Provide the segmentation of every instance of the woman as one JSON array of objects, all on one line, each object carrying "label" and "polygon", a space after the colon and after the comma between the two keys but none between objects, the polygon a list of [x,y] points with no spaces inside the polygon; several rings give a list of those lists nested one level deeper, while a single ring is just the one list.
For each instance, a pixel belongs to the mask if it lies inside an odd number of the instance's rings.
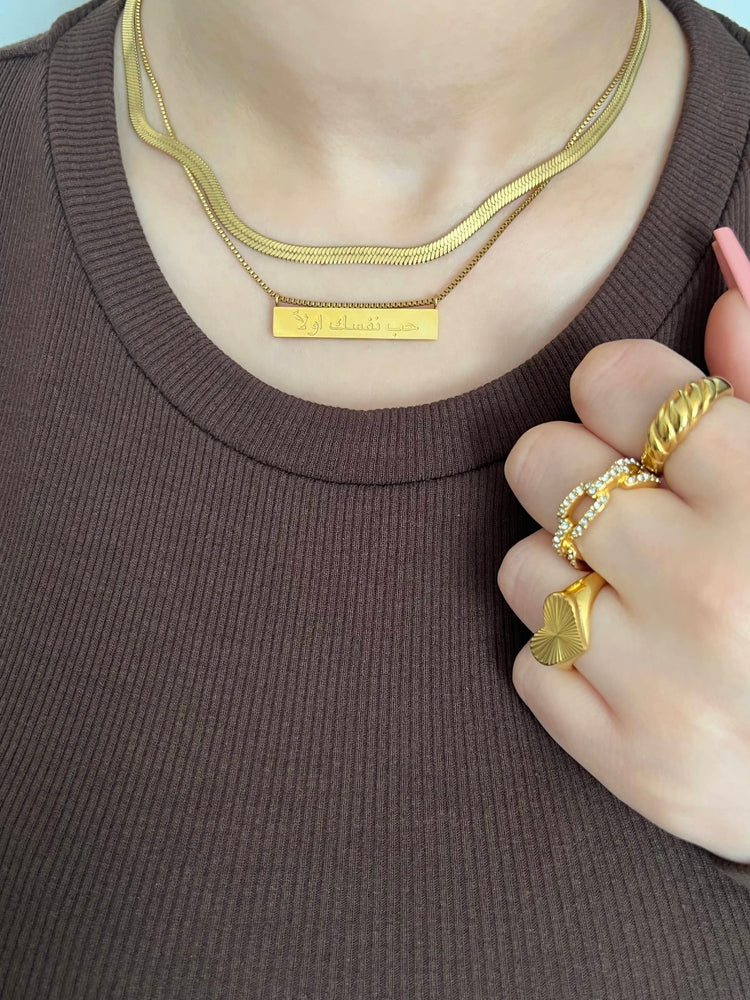
[{"label": "woman", "polygon": [[[417,267],[312,263],[248,249],[249,227],[284,246],[421,247],[451,229],[489,195],[568,147],[569,138],[644,32],[638,4],[615,0],[367,5],[323,0],[294,5],[188,0],[94,0],[59,19],[48,32],[1,52],[2,436],[0,783],[0,992],[9,997],[434,998],[726,998],[744,995],[750,976],[749,690],[744,627],[750,592],[747,486],[750,332],[741,249],[750,246],[750,33],[692,0],[652,1],[647,44],[619,113],[586,153],[494,214],[495,227],[533,197],[445,297],[442,291],[486,244],[487,226]],[[557,506],[570,488],[638,449],[663,398],[708,370],[733,385],[670,456],[658,488],[619,490],[578,544],[605,582],[591,611],[590,640],[566,670],[544,665],[529,652],[546,596],[583,576],[553,550]],[[184,150],[198,152],[220,184],[210,200]],[[436,322],[440,333],[427,344],[401,335]],[[348,303],[334,314],[293,300]],[[164,99],[165,122],[145,65],[144,52]],[[392,304],[425,299],[416,318]],[[183,143],[158,149],[149,128]]]}]

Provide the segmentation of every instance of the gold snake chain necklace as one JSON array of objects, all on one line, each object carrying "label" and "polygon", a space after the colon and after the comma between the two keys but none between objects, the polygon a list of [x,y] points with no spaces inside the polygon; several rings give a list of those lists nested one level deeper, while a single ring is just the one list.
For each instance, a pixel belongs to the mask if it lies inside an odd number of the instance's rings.
[{"label": "gold snake chain necklace", "polygon": [[[273,300],[273,336],[371,339],[436,340],[438,333],[438,302],[447,296],[486,253],[500,235],[547,185],[552,177],[571,166],[591,150],[611,126],[624,106],[647,48],[651,23],[649,0],[640,0],[633,40],[626,57],[614,78],[559,152],[495,191],[452,229],[428,243],[406,247],[367,245],[301,245],[275,240],[248,227],[234,213],[214,172],[201,156],[177,138],[169,120],[164,101],[147,57],[141,23],[141,0],[125,0],[122,22],[122,40],[129,118],[136,134],[147,144],[173,157],[182,165],[210,221],[241,265]],[[422,263],[446,255],[467,241],[504,207],[531,190],[531,194],[504,221],[466,265],[439,293],[424,298],[391,302],[330,302],[287,296],[271,288],[243,257],[231,237],[265,255],[303,263],[346,263],[408,265]],[[167,134],[154,129],[146,120],[139,57],[154,92]],[[597,118],[597,113],[612,93],[613,98]]]}]

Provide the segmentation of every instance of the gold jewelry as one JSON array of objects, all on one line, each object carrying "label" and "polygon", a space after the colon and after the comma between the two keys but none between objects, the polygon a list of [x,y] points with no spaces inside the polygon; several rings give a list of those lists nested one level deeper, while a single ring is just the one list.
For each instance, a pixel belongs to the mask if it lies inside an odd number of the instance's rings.
[{"label": "gold jewelry", "polygon": [[661,474],[667,458],[705,412],[722,396],[734,394],[732,385],[725,379],[719,376],[704,376],[698,380],[687,383],[683,388],[675,390],[660,408],[649,429],[646,443],[640,461],[643,466],[657,474]]},{"label": "gold jewelry", "polygon": [[[628,488],[659,485],[663,480],[659,478],[667,458],[695,425],[711,405],[724,395],[734,395],[733,385],[721,376],[703,376],[672,393],[659,409],[649,428],[641,459],[618,459],[599,480],[579,484],[560,504],[558,530],[552,541],[554,548],[577,568],[588,565],[580,557],[571,536],[577,537],[594,516],[603,508],[606,500],[594,510],[597,501],[602,499],[599,489],[618,485]],[[606,581],[597,573],[592,571],[563,590],[549,594],[543,605],[544,625],[532,637],[530,644],[532,655],[542,664],[572,669],[576,657],[590,647],[590,617],[595,597]],[[566,517],[571,507],[586,491],[596,500],[576,526]]]},{"label": "gold jewelry", "polygon": [[543,608],[544,625],[530,639],[531,651],[537,661],[546,665],[553,665],[563,669],[573,669],[575,659],[589,647],[590,637],[589,627],[591,610],[594,599],[606,582],[600,574],[593,571],[575,581],[563,590],[551,593],[545,600]]},{"label": "gold jewelry", "polygon": [[[636,458],[619,458],[598,479],[579,483],[567,496],[558,507],[558,529],[553,538],[553,545],[559,555],[568,560],[577,569],[589,568],[580,554],[575,541],[608,503],[610,491],[618,486],[627,489],[658,486],[661,481],[658,476],[644,469]],[[594,500],[579,520],[572,519],[571,509],[578,504],[585,494]]]},{"label": "gold jewelry", "polygon": [[[274,300],[274,336],[313,336],[379,339],[437,339],[437,304],[468,273],[515,217],[541,192],[552,177],[578,160],[596,144],[618,116],[635,80],[650,34],[650,12],[647,0],[640,0],[635,36],[622,67],[560,153],[495,192],[457,226],[438,240],[416,247],[344,246],[308,246],[284,243],[261,235],[240,221],[230,207],[216,177],[203,159],[175,137],[145,51],[140,20],[140,0],[126,0],[123,14],[122,37],[129,115],[134,129],[141,139],[180,161],[215,229],[248,273]],[[326,302],[282,296],[267,285],[247,263],[224,230],[252,248],[271,256],[311,263],[420,263],[446,254],[467,240],[503,207],[533,187],[539,181],[527,200],[509,217],[452,282],[439,295],[393,303]],[[146,120],[138,59],[139,51],[160,109],[168,135],[155,131]],[[277,305],[280,300],[320,310],[312,320],[306,313]],[[615,96],[593,125],[589,123],[614,88]],[[382,309],[389,313],[383,325],[371,310]],[[342,309],[351,310],[356,315],[350,324]],[[417,311],[414,307],[426,305],[434,308]]]},{"label": "gold jewelry", "polygon": [[[287,243],[264,236],[242,222],[232,210],[217,178],[205,160],[177,138],[169,122],[163,99],[146,55],[140,16],[141,0],[127,0],[123,15],[123,39],[134,129],[144,141],[167,153],[192,170],[217,218],[229,233],[252,249],[273,257],[308,263],[364,263],[409,264],[426,262],[450,252],[472,236],[503,207],[528,191],[539,182],[550,178],[581,158],[595,145],[617,118],[633,85],[645,51],[650,31],[650,11],[646,0],[640,0],[635,34],[626,58],[617,74],[561,151],[492,194],[460,223],[442,237],[427,244],[405,247],[356,245],[346,246],[312,246]],[[156,131],[146,122],[140,87],[135,41],[157,99],[168,135]],[[596,122],[587,129],[585,139],[581,134],[613,88],[615,97]]]}]

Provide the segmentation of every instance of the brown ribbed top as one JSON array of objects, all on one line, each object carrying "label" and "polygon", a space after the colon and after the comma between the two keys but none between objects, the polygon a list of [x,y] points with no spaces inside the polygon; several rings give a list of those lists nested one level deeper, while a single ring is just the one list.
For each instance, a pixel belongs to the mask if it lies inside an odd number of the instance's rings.
[{"label": "brown ribbed top", "polygon": [[356,411],[306,401],[269,386],[233,361],[196,326],[166,283],[139,224],[119,154],[113,98],[113,33],[122,0],[95,0],[61,17],[46,34],[0,51],[0,996],[10,998],[173,1000],[588,1000],[739,1000],[750,993],[750,866],[734,865],[664,831],[621,802],[554,742],[514,692],[513,657],[530,636],[500,595],[495,576],[506,549],[536,527],[506,485],[502,462],[520,433],[541,421],[577,419],[569,398],[569,375],[596,342],[627,337],[657,338],[701,366],[707,313],[725,287],[710,246],[714,228],[728,224],[750,250],[750,32],[692,0],[666,0],[690,41],[690,79],[674,142],[657,190],[631,242],[595,295],[565,329],[525,363],[480,387],[435,403]]}]

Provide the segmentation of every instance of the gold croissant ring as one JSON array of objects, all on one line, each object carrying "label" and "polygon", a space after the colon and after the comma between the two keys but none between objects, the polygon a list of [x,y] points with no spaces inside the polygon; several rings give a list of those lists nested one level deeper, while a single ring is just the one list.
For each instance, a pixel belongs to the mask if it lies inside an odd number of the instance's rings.
[{"label": "gold croissant ring", "polygon": [[[606,505],[612,488],[658,487],[666,459],[714,402],[725,395],[733,395],[733,386],[721,376],[705,376],[674,391],[662,405],[650,426],[641,459],[619,458],[599,479],[579,483],[564,499],[558,509],[558,528],[553,540],[554,549],[576,568],[589,568],[581,556],[575,541]],[[606,582],[600,574],[591,571],[564,589],[547,595],[543,608],[543,625],[532,637],[529,648],[539,663],[573,670],[575,658],[590,647],[590,617],[594,599]],[[570,511],[586,494],[594,501],[579,520],[574,520]]]}]

